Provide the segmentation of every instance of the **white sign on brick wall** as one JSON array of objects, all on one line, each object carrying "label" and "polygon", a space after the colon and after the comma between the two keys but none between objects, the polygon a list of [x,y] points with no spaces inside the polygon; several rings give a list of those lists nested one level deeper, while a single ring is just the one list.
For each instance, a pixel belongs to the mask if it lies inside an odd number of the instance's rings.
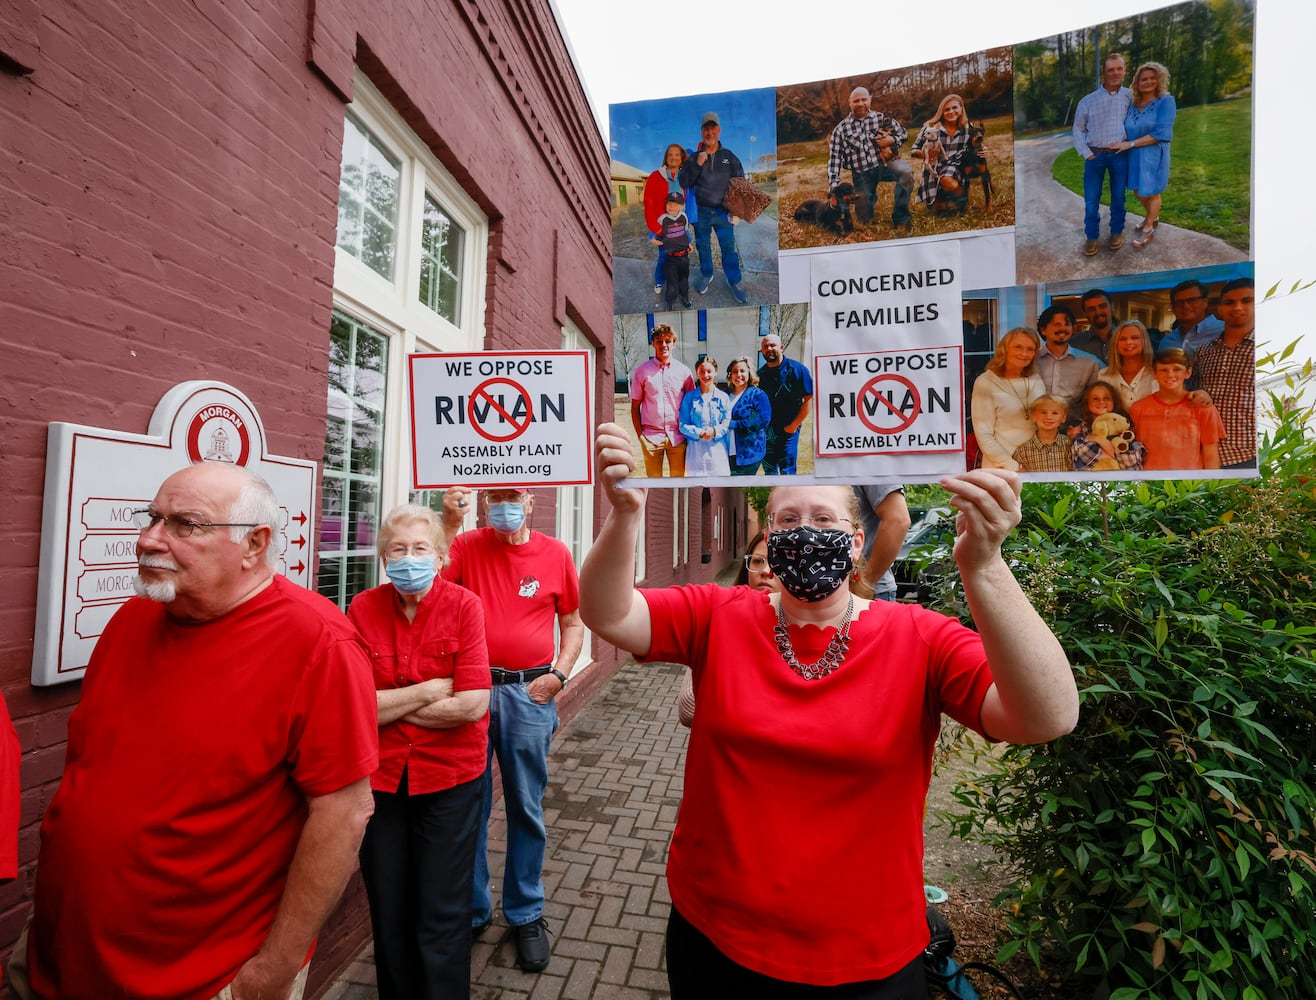
[{"label": "white sign on brick wall", "polygon": [[49,424],[32,684],[42,687],[80,679],[96,642],[114,612],[134,594],[137,532],[130,512],[147,506],[166,477],[187,465],[203,461],[229,462],[250,469],[268,480],[280,503],[277,571],[299,585],[310,587],[316,504],[316,463],[267,454],[264,426],[250,401],[239,390],[220,382],[192,381],[174,386],[158,403],[145,435],[64,423]]}]

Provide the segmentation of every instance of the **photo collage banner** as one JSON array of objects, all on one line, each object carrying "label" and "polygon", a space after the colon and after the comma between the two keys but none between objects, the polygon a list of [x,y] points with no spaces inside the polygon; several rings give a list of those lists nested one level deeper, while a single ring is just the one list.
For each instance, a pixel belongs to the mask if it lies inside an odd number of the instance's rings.
[{"label": "photo collage banner", "polygon": [[616,422],[632,432],[637,486],[764,485],[805,481],[928,481],[975,466],[1009,468],[1038,480],[1246,477],[1256,473],[1255,305],[1251,219],[1254,3],[1248,0],[1183,3],[1015,45],[917,65],[809,83],[610,106]]}]

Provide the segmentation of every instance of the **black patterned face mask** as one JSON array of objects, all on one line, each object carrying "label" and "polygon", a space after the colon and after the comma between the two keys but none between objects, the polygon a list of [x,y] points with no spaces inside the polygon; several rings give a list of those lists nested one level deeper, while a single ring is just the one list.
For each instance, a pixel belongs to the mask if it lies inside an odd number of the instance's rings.
[{"label": "black patterned face mask", "polygon": [[853,570],[852,535],[842,530],[824,530],[803,524],[787,531],[774,531],[767,536],[767,555],[769,566],[787,592],[798,600],[811,603],[824,600],[846,582]]}]

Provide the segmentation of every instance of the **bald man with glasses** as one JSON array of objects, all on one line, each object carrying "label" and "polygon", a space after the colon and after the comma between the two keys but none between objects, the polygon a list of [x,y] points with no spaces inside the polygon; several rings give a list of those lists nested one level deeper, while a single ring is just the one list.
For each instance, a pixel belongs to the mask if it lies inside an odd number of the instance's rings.
[{"label": "bald man with glasses", "polygon": [[9,983],[18,997],[166,996],[188,1000],[302,997],[312,945],[351,875],[372,802],[368,779],[378,764],[376,700],[367,650],[346,617],[328,601],[274,573],[280,505],[265,480],[233,464],[213,462],[191,466],[167,478],[149,506],[133,513],[139,529],[137,593],[110,620],[91,655],[78,704],[69,720],[67,757],[61,784],[42,821],[33,917],[9,961]]}]

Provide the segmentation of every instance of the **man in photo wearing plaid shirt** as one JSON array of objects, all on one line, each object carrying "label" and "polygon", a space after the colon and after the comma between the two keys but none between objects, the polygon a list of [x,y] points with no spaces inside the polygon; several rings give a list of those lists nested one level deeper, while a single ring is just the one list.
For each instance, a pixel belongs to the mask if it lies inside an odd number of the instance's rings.
[{"label": "man in photo wearing plaid shirt", "polygon": [[1254,316],[1254,282],[1252,278],[1237,278],[1226,283],[1221,290],[1218,311],[1225,327],[1218,337],[1198,350],[1193,365],[1195,377],[1190,387],[1205,389],[1218,409],[1225,427],[1226,437],[1218,443],[1221,468],[1255,468],[1257,459]]},{"label": "man in photo wearing plaid shirt", "polygon": [[840,182],[842,169],[850,169],[856,192],[862,196],[856,211],[860,224],[871,223],[876,203],[877,184],[883,180],[896,183],[891,222],[894,229],[911,233],[910,199],[914,184],[912,167],[899,156],[899,150],[906,137],[906,131],[897,120],[881,112],[871,110],[869,90],[856,86],[849,98],[851,113],[834,128],[830,136],[827,175],[829,192]]}]

